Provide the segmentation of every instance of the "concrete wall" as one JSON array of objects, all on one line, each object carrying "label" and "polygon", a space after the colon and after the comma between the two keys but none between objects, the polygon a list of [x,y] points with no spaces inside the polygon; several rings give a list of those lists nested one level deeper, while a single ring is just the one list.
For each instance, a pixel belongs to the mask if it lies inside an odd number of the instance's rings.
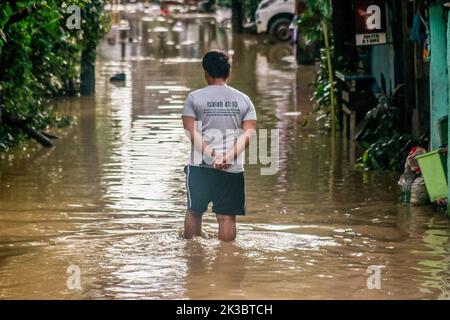
[{"label": "concrete wall", "polygon": [[440,4],[435,4],[430,7],[429,13],[430,17],[431,47],[430,82],[431,109],[430,116],[431,120],[430,127],[431,150],[438,148],[441,144],[439,137],[438,122],[440,118],[447,115],[449,111],[449,86],[447,54],[447,28],[442,7]]},{"label": "concrete wall", "polygon": [[[437,149],[442,143],[439,138],[438,120],[442,117],[450,114],[450,75],[448,71],[450,70],[450,21],[445,21],[445,16],[441,4],[435,4],[430,7],[429,14],[430,14],[431,48],[430,90],[431,98],[431,121],[430,126],[431,144],[430,149]],[[448,157],[447,170],[450,174],[450,157]],[[450,184],[449,184],[447,200],[450,200]],[[450,129],[447,136],[450,142]],[[447,209],[450,213],[450,202]],[[449,180],[447,175],[447,182]]]},{"label": "concrete wall", "polygon": [[[447,23],[447,71],[450,70],[450,18],[449,16]],[[448,71],[447,74],[448,78],[447,83],[447,96],[449,100],[448,99],[447,110],[447,115],[450,115],[450,74]],[[447,214],[449,214],[450,212],[450,183],[448,183],[448,187],[447,202],[448,200]],[[447,159],[447,182],[449,182],[450,164],[450,156],[448,156]],[[450,130],[449,128],[448,134],[448,138],[450,138]],[[450,141],[450,139],[447,140]]]}]

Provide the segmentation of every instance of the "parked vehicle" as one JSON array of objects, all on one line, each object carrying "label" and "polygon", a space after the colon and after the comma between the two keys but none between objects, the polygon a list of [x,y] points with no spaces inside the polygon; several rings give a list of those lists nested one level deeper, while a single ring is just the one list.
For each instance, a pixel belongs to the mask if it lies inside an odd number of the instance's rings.
[{"label": "parked vehicle", "polygon": [[289,41],[291,38],[289,27],[295,14],[295,0],[263,0],[259,5],[255,13],[256,30],[258,34],[264,33],[268,33],[271,38],[276,41]]}]

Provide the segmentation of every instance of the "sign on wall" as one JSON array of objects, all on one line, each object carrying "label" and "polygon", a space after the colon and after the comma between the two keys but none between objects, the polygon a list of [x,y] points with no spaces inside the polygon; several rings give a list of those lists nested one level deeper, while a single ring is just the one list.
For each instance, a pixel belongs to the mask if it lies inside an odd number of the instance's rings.
[{"label": "sign on wall", "polygon": [[371,45],[384,44],[387,42],[386,27],[386,13],[385,0],[354,0],[356,31],[356,45],[360,46]]}]

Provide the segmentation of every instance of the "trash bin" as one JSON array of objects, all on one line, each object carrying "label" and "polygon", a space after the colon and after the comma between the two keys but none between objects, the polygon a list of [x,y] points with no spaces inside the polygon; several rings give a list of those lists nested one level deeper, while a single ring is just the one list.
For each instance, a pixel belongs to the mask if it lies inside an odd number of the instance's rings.
[{"label": "trash bin", "polygon": [[446,199],[448,193],[446,169],[447,165],[446,157],[444,156],[442,148],[435,151],[424,154],[416,157],[418,161],[425,183],[431,201],[436,201],[442,199]]}]

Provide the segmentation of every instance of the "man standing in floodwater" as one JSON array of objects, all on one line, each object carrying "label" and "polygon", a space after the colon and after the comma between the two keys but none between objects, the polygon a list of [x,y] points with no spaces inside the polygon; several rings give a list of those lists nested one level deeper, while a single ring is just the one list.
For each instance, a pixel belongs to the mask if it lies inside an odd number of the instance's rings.
[{"label": "man standing in floodwater", "polygon": [[187,194],[187,207],[184,236],[188,239],[201,235],[202,217],[211,201],[219,224],[219,239],[223,241],[233,241],[236,237],[236,215],[245,215],[245,189],[243,161],[243,152],[247,147],[251,138],[256,134],[256,112],[253,104],[247,95],[227,85],[231,72],[231,59],[226,53],[213,49],[204,55],[202,63],[205,77],[208,86],[190,93],[187,97],[184,106],[182,116],[184,128],[188,133],[191,140],[191,156],[189,164],[185,167]]}]

